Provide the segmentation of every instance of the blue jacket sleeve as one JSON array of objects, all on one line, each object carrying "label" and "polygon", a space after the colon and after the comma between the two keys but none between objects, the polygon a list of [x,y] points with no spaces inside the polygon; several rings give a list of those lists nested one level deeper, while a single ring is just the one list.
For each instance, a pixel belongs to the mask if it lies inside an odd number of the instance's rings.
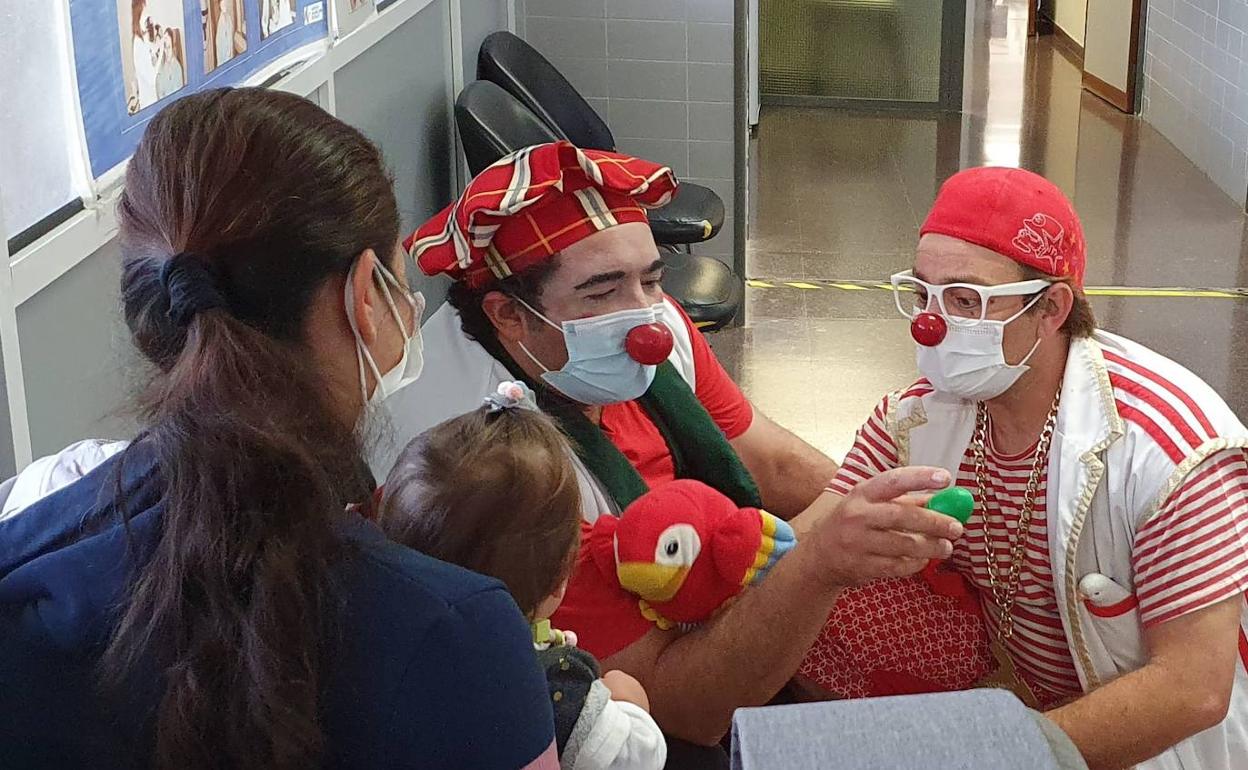
[{"label": "blue jacket sleeve", "polygon": [[431,626],[418,656],[410,661],[396,696],[391,729],[392,757],[422,757],[421,766],[511,770],[528,766],[553,749],[554,735],[553,717],[545,677],[535,656],[529,627],[505,589],[494,589],[477,593],[454,604],[443,618]]}]

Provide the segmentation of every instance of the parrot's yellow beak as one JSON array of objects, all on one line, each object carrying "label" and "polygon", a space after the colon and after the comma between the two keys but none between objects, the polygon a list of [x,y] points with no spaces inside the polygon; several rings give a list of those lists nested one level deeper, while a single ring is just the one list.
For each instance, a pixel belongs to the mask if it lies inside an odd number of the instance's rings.
[{"label": "parrot's yellow beak", "polygon": [[649,562],[622,562],[617,565],[617,576],[622,587],[649,602],[665,602],[671,600],[680,589],[689,572],[688,567],[661,565]]}]

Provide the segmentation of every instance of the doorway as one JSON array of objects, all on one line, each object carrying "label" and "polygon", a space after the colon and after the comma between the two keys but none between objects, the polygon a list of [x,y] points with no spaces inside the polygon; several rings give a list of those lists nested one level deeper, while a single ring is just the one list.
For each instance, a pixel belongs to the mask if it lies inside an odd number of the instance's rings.
[{"label": "doorway", "polygon": [[1059,45],[1082,68],[1082,87],[1121,111],[1131,114],[1138,110],[1141,75],[1144,12],[1142,0],[1041,0],[1039,7],[1041,33],[1051,29]]},{"label": "doorway", "polygon": [[962,0],[759,0],[759,88],[763,104],[884,108],[928,108],[957,111],[961,108],[966,1]]}]

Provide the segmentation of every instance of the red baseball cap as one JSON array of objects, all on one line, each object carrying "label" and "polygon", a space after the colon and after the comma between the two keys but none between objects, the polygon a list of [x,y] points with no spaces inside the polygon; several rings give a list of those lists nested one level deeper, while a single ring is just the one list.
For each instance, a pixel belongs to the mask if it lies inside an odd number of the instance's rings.
[{"label": "red baseball cap", "polygon": [[1050,276],[1071,279],[1078,286],[1083,286],[1086,263],[1086,243],[1079,219],[1071,203],[1058,187],[1043,177],[1023,169],[1000,167],[979,167],[958,172],[944,183],[926,220],[920,229],[920,235],[935,233],[957,238],[989,249]]}]

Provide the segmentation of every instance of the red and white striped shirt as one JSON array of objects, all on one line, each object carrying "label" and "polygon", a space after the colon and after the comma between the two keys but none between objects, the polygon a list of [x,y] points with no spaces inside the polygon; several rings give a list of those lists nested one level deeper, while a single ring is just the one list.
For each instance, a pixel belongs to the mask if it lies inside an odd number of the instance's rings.
[{"label": "red and white striped shirt", "polygon": [[[1132,557],[1135,567],[1135,589],[1144,626],[1160,623],[1244,592],[1248,585],[1248,462],[1240,449],[1215,453],[1194,469],[1156,514],[1137,530]],[[1047,471],[1041,475],[1020,576],[1020,586],[1013,612],[1015,632],[1005,646],[1018,671],[1045,708],[1082,692],[1058,610],[1049,555],[1046,496]],[[989,530],[1000,578],[1006,579],[1010,569],[1010,551],[1037,447],[1014,457],[996,451],[989,440],[985,460],[990,489],[987,504]],[[886,396],[861,429],[831,488],[844,495],[859,482],[898,465],[896,445],[883,420],[890,403]],[[977,508],[952,556],[952,564],[978,588],[990,631],[995,632],[998,621],[987,570],[984,523],[985,501],[976,500]],[[1117,373],[1111,361],[1111,377],[1122,418],[1131,422],[1156,413],[1177,412],[1140,373]],[[978,494],[973,453],[968,448],[959,467],[957,484]],[[931,386],[922,380],[902,397],[920,397],[931,392]],[[1172,430],[1195,432],[1195,427],[1176,428],[1167,418],[1162,423]],[[1202,442],[1184,442],[1191,448]]]}]

